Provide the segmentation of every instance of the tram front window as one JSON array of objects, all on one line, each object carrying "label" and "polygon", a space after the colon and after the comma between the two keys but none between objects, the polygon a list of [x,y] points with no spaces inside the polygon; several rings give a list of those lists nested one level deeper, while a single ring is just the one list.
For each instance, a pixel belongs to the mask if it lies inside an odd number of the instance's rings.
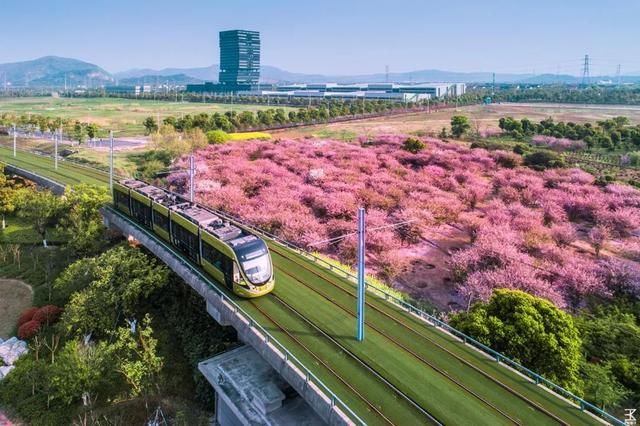
[{"label": "tram front window", "polygon": [[271,265],[268,251],[264,242],[260,240],[257,240],[241,247],[235,251],[237,255],[244,273],[252,284],[259,285],[263,284],[269,280],[271,276]]}]

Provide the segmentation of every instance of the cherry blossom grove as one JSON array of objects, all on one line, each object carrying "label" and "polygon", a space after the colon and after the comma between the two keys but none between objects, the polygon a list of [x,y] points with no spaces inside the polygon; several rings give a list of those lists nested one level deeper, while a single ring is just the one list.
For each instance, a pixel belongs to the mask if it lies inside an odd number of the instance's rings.
[{"label": "cherry blossom grove", "polygon": [[[489,297],[493,288],[518,288],[549,299],[559,306],[571,308],[578,306],[587,294],[609,295],[617,287],[638,291],[639,270],[632,261],[614,259],[612,252],[604,254],[608,238],[620,241],[632,238],[640,223],[640,191],[624,185],[596,186],[592,175],[576,169],[559,169],[540,172],[521,167],[502,168],[500,158],[510,154],[483,150],[423,137],[426,148],[415,154],[402,149],[406,135],[386,135],[351,143],[320,139],[257,141],[211,146],[197,153],[197,197],[200,202],[236,215],[251,223],[303,247],[324,252],[349,264],[355,261],[355,237],[324,244],[315,243],[355,231],[355,211],[360,206],[367,208],[367,224],[370,229],[400,222],[404,225],[368,233],[367,240],[369,264],[384,278],[393,280],[407,262],[401,257],[402,248],[422,243],[425,230],[447,224],[466,230],[469,237],[468,243],[451,256],[449,273],[459,294],[468,302]],[[168,177],[168,184],[178,191],[186,191],[187,179],[185,173],[174,173]],[[587,249],[576,249],[583,244]]]}]

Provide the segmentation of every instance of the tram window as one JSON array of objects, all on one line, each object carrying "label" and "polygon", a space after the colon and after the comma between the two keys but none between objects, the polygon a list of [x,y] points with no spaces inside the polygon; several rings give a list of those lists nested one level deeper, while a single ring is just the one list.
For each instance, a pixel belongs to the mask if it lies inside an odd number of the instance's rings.
[{"label": "tram window", "polygon": [[226,257],[218,250],[209,244],[203,241],[202,243],[203,247],[203,256],[205,260],[206,260],[220,270],[223,271],[223,262]]},{"label": "tram window", "polygon": [[169,230],[169,221],[167,217],[157,211],[153,211],[153,221],[154,225],[168,232]]},{"label": "tram window", "polygon": [[132,198],[131,201],[131,206],[132,214],[136,220],[148,226],[151,222],[151,210],[150,206],[146,205],[141,202],[137,200]]},{"label": "tram window", "polygon": [[129,208],[129,195],[116,190],[115,192],[114,190],[116,204],[120,204],[124,207]]},{"label": "tram window", "polygon": [[174,241],[178,247],[182,249],[188,256],[195,260],[199,259],[198,258],[198,237],[180,225],[174,222],[172,228]]}]

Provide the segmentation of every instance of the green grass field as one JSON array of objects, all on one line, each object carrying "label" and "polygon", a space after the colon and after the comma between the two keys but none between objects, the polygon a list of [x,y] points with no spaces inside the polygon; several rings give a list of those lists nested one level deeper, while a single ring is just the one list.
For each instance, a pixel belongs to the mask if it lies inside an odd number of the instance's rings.
[{"label": "green grass field", "polygon": [[[10,113],[20,115],[37,114],[52,117],[58,117],[85,122],[93,122],[103,128],[116,131],[118,136],[139,136],[144,134],[143,120],[149,116],[162,120],[171,115],[179,117],[186,114],[213,113],[218,112],[222,113],[232,110],[239,112],[244,111],[255,111],[269,108],[268,106],[258,105],[224,104],[139,100],[112,98],[70,98],[32,97],[30,98],[0,98],[0,113]],[[291,108],[283,107],[286,111]]]},{"label": "green grass field", "polygon": [[[593,418],[480,353],[374,295],[368,295],[365,342],[355,341],[355,289],[353,283],[276,244],[271,242],[276,278],[276,289],[273,294],[254,300],[234,299],[261,325],[281,342],[352,409],[369,424],[426,424],[430,422],[427,412],[445,424],[542,424],[563,423],[575,425],[597,423]],[[0,149],[0,159],[67,183],[85,180],[91,183],[106,184],[107,175],[64,164],[58,171],[52,170],[52,160],[23,152],[15,163],[8,149]]]},{"label": "green grass field", "polygon": [[[41,244],[41,238],[31,224],[20,218],[13,216],[6,216],[6,228],[0,231],[0,244],[19,244],[23,245],[27,244],[36,245]],[[53,244],[58,244],[66,241],[65,234],[53,228],[47,230],[47,242]]]}]

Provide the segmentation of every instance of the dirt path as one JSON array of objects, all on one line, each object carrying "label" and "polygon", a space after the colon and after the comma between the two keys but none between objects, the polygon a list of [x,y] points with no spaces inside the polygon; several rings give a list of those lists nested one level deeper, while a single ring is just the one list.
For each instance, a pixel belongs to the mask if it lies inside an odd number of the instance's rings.
[{"label": "dirt path", "polygon": [[8,279],[0,279],[0,338],[7,339],[14,330],[18,317],[22,311],[32,305],[33,297],[33,291],[30,285],[18,280]]}]

